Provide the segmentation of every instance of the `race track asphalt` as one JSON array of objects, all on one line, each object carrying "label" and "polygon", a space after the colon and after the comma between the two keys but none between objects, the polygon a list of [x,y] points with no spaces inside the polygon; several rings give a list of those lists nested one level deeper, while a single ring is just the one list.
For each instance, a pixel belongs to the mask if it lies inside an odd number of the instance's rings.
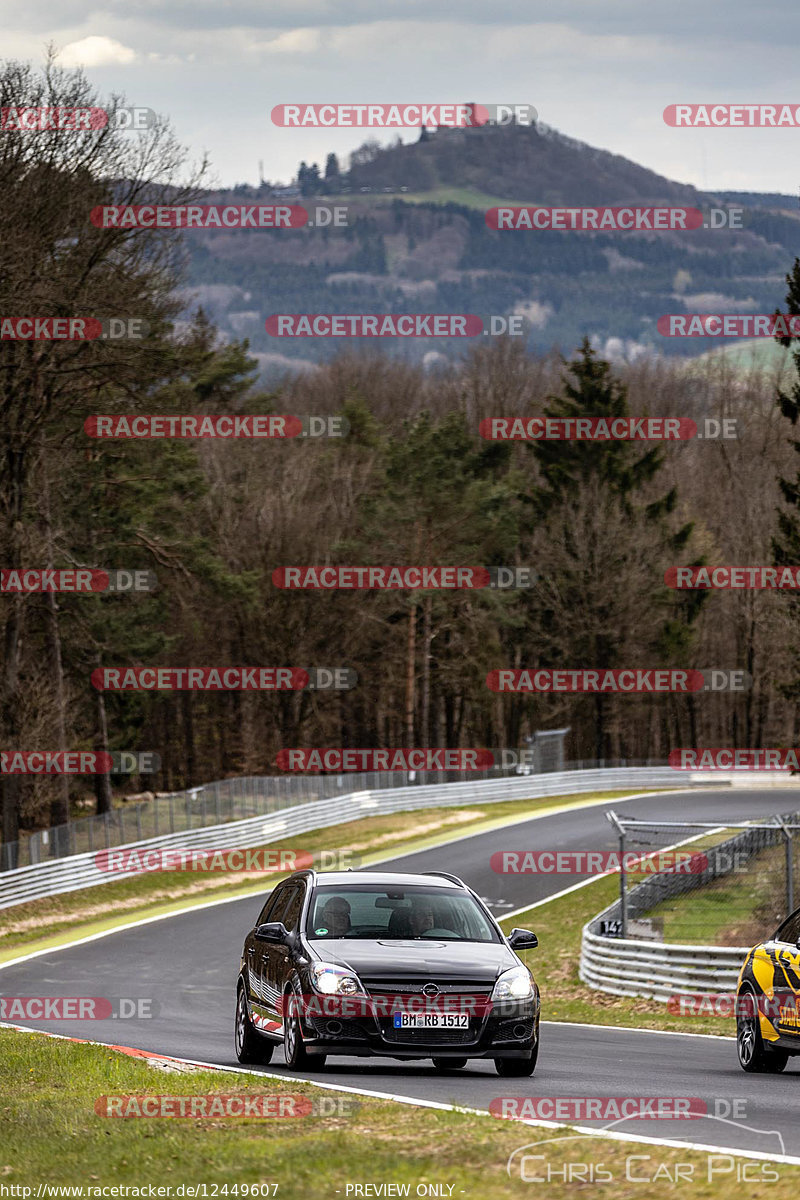
[{"label": "race track asphalt", "polygon": [[[734,1040],[547,1022],[547,995],[543,996],[541,1054],[533,1077],[502,1081],[490,1060],[474,1060],[463,1070],[439,1073],[429,1060],[404,1064],[390,1059],[329,1058],[326,1069],[307,1078],[364,1090],[484,1109],[501,1096],[552,1097],[698,1097],[706,1100],[711,1116],[687,1121],[628,1121],[614,1127],[620,1132],[758,1152],[772,1156],[800,1156],[800,1058],[792,1060],[782,1076],[747,1076],[738,1066]],[[140,925],[0,968],[0,993],[5,996],[99,996],[153,999],[156,1015],[146,1020],[65,1021],[24,1021],[28,1027],[225,1066],[236,1066],[232,1036],[236,978],[243,938],[260,909],[261,899],[251,897]],[[493,852],[510,849],[618,849],[616,834],[604,814],[611,808],[641,820],[729,821],[753,819],[800,808],[800,789],[720,789],[622,799],[534,819],[385,862],[385,868],[415,871],[446,870],[459,875],[490,904],[497,917],[559,892],[585,877],[560,875],[498,875],[489,866]],[[285,1075],[282,1048],[265,1071]],[[737,1119],[733,1101],[745,1101],[744,1116]],[[549,946],[542,944],[537,953],[546,958]]]}]

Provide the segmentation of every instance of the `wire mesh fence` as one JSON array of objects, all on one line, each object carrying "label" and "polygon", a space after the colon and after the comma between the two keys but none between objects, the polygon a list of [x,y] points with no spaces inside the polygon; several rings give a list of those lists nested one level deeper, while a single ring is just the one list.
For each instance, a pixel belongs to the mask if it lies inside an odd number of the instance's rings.
[{"label": "wire mesh fence", "polygon": [[609,818],[619,837],[620,869],[620,899],[600,916],[593,931],[599,935],[688,945],[739,946],[757,943],[771,936],[779,924],[800,902],[796,881],[800,880],[800,813],[794,812],[752,822],[717,824],[709,822],[644,822],[610,813]]},{"label": "wire mesh fence", "polygon": [[[243,776],[210,783],[181,792],[157,795],[121,803],[103,815],[81,817],[68,823],[37,831],[15,842],[0,844],[0,872],[47,861],[118,846],[149,838],[228,823],[277,812],[291,807],[355,792],[465,781],[463,772],[438,770],[425,772],[389,771],[334,775],[292,776]],[[517,763],[469,773],[469,778],[474,781],[512,776],[594,768],[663,765],[661,760],[582,761],[570,763],[564,762],[564,742],[568,729],[537,731],[517,753]]]}]

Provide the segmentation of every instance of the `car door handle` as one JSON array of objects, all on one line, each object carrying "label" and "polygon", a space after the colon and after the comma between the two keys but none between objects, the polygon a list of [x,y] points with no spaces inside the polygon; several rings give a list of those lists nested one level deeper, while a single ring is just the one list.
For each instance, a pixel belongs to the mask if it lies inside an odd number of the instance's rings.
[{"label": "car door handle", "polygon": [[247,951],[248,956],[252,956],[254,953],[254,947],[249,947]]}]

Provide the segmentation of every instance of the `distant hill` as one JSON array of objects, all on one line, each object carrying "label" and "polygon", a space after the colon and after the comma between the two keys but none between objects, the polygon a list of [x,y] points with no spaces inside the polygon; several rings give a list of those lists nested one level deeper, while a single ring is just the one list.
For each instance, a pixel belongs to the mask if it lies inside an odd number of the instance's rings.
[{"label": "distant hill", "polygon": [[389,186],[423,192],[442,187],[462,187],[522,203],[549,205],[637,204],[668,203],[698,205],[703,195],[693,187],[669,180],[618,155],[579,142],[541,124],[531,126],[488,126],[463,130],[444,128],[428,135],[426,140],[379,150],[371,161],[352,166],[349,175],[354,191],[366,185],[376,190]]},{"label": "distant hill", "polygon": [[[800,248],[800,209],[794,197],[746,192],[705,193],[665,178],[620,156],[585,145],[546,127],[492,127],[440,131],[410,145],[361,147],[349,171],[319,186],[319,194],[302,197],[285,188],[280,198],[308,206],[346,204],[350,212],[348,228],[194,232],[185,235],[191,259],[187,307],[201,303],[227,337],[247,337],[267,377],[289,365],[312,365],[335,354],[349,340],[270,337],[264,329],[265,317],[278,313],[435,312],[493,314],[523,313],[530,320],[525,339],[532,349],[571,352],[587,334],[612,358],[655,353],[692,357],[731,342],[705,338],[665,339],[656,330],[657,317],[670,312],[769,312],[785,303],[785,276]],[[485,226],[485,208],[504,203],[558,205],[691,205],[705,210],[731,202],[744,208],[742,229],[615,233],[552,231],[495,232]],[[470,341],[419,338],[380,341],[382,351],[431,364],[462,354]],[[274,202],[277,193],[266,184],[258,189],[244,186],[208,195],[206,203]]]}]

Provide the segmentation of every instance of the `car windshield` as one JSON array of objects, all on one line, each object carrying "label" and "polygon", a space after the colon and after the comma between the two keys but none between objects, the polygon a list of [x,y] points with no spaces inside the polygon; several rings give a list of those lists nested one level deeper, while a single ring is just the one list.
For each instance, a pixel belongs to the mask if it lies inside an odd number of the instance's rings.
[{"label": "car windshield", "polygon": [[427,938],[452,941],[499,942],[500,937],[471,895],[464,891],[424,885],[400,887],[366,884],[348,886],[318,886],[313,893],[306,929],[307,936],[314,939],[353,938],[392,940]]}]

